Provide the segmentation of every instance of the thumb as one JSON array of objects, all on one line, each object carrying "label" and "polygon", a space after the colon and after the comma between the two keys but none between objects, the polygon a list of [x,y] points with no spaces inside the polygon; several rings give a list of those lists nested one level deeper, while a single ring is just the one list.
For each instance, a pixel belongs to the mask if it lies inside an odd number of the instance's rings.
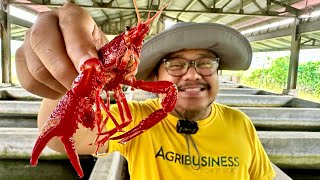
[{"label": "thumb", "polygon": [[75,67],[79,72],[82,64],[88,59],[94,57],[98,58],[97,49],[101,47],[107,40],[106,36],[101,32],[92,18],[88,13],[88,12],[76,5],[68,3],[59,9],[58,10],[59,24],[65,43],[67,53],[73,63]]}]

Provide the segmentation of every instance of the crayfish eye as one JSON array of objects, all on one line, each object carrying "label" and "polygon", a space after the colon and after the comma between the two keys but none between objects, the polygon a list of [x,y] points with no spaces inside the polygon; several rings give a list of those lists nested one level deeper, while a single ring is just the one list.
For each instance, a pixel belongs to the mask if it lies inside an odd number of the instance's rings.
[{"label": "crayfish eye", "polygon": [[130,28],[129,26],[126,26],[125,30],[125,34],[128,35]]}]

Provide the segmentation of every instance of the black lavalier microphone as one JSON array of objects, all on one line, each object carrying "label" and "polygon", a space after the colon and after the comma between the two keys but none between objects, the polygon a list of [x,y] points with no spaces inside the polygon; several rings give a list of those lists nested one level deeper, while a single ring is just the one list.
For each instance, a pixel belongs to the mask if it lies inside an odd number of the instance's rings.
[{"label": "black lavalier microphone", "polygon": [[198,130],[199,128],[197,122],[188,120],[178,120],[177,124],[176,129],[178,133],[191,134],[195,134]]}]

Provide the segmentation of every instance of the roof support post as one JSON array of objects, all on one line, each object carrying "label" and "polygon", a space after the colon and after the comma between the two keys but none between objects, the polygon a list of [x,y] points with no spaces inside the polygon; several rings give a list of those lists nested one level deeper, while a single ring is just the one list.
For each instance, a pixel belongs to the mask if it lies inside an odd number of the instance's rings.
[{"label": "roof support post", "polygon": [[301,22],[301,19],[297,18],[295,18],[292,34],[291,43],[291,50],[289,67],[287,83],[287,89],[285,89],[283,90],[283,94],[294,95],[292,96],[297,96],[297,92],[296,88],[297,82],[298,66],[299,62],[299,56],[301,41],[301,34],[299,31],[299,26]]},{"label": "roof support post", "polygon": [[0,12],[1,16],[0,20],[0,24],[1,48],[1,66],[2,78],[1,83],[12,83],[11,72],[11,59],[10,40],[10,26],[9,5],[7,4],[2,4],[0,8]]}]

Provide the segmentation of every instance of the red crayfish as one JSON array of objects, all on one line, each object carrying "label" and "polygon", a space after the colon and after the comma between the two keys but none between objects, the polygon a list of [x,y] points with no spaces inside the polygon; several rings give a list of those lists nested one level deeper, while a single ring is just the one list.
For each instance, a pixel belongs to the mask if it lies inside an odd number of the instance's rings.
[{"label": "red crayfish", "polygon": [[[56,136],[61,140],[72,164],[80,177],[84,175],[80,164],[78,155],[74,147],[73,135],[78,128],[79,123],[88,128],[92,129],[97,127],[98,131],[97,137],[91,145],[98,145],[94,154],[98,152],[99,147],[103,146],[109,139],[121,139],[119,143],[125,143],[153,126],[167,116],[168,112],[172,111],[175,105],[177,97],[177,88],[173,83],[165,81],[151,82],[137,81],[135,77],[138,68],[140,52],[142,47],[143,40],[149,30],[150,24],[168,4],[163,7],[164,8],[150,18],[150,13],[146,22],[141,22],[140,17],[135,0],[134,5],[136,10],[138,21],[137,26],[132,28],[127,28],[126,31],[120,34],[107,44],[98,50],[99,59],[95,58],[88,59],[81,67],[81,72],[74,81],[71,89],[65,94],[51,114],[42,129],[33,149],[30,161],[31,165],[36,165],[41,152],[45,147],[49,140]],[[121,132],[123,128],[130,124],[132,120],[131,114],[124,94],[120,84],[131,86],[132,88],[139,89],[159,94],[166,94],[166,96],[162,101],[162,109],[157,110],[141,121],[139,125],[125,133],[117,137],[111,137],[117,132]],[[110,101],[108,91],[114,91],[114,96],[120,112],[121,123],[117,122],[109,111]],[[116,128],[109,130],[105,130],[106,121],[110,118],[113,122]],[[100,95],[104,90],[108,96],[105,103]],[[102,109],[106,112],[107,117],[104,120],[101,113]]]}]

